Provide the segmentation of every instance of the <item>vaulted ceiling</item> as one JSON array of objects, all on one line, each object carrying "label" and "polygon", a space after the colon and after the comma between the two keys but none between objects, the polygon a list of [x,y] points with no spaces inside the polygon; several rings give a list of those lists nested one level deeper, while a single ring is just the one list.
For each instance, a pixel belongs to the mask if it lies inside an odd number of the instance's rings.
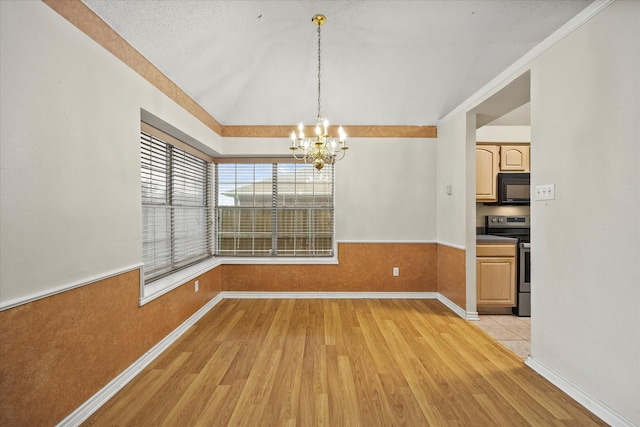
[{"label": "vaulted ceiling", "polygon": [[322,51],[322,113],[336,124],[363,125],[432,125],[477,91],[589,5],[592,0],[437,0],[415,1],[170,1],[129,0],[124,1],[84,0],[85,4],[219,122],[225,125],[288,125],[304,121],[310,124],[316,116],[318,60],[317,49],[317,28],[310,20],[317,12],[326,15],[327,23],[321,27]]}]

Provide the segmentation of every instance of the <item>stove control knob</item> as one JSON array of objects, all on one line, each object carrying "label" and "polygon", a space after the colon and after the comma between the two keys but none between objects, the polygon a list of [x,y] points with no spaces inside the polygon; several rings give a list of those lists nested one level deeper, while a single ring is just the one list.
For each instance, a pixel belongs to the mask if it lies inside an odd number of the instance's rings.
[{"label": "stove control knob", "polygon": [[497,219],[495,218],[491,218],[491,222],[496,222]]}]

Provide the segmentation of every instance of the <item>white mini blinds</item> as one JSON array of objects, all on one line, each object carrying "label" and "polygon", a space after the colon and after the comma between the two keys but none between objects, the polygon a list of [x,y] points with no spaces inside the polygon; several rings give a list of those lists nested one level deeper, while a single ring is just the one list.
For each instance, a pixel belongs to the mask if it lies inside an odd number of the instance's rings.
[{"label": "white mini blinds", "polygon": [[211,200],[211,167],[210,163],[141,130],[141,172],[144,279],[145,283],[161,278],[213,255],[212,244]]},{"label": "white mini blinds", "polygon": [[224,163],[216,165],[216,255],[231,256],[296,256],[312,257],[333,255],[334,181],[334,169],[332,165],[326,165],[319,174],[310,164],[275,163],[271,164]]}]

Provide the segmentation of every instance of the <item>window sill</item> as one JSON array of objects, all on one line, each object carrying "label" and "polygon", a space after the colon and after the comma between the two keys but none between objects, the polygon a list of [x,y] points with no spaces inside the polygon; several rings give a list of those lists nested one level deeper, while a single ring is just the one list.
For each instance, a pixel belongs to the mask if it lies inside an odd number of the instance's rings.
[{"label": "window sill", "polygon": [[337,255],[329,257],[222,257],[214,257],[206,260],[146,285],[144,284],[141,267],[139,306],[142,306],[167,293],[193,279],[221,265],[227,264],[234,265],[334,265],[339,264]]},{"label": "window sill", "polygon": [[221,259],[223,264],[231,264],[238,265],[236,264],[251,265],[315,265],[338,264],[337,256],[320,257],[244,257],[240,256],[234,257],[221,257],[217,259]]},{"label": "window sill", "polygon": [[145,286],[141,268],[139,306],[142,306],[195,278],[207,272],[223,263],[221,259],[213,257],[194,265],[152,282]]}]

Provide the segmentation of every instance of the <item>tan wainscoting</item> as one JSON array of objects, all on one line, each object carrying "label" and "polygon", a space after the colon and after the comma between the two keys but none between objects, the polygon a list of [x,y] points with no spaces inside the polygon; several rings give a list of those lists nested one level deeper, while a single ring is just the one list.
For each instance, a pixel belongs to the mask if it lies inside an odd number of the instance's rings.
[{"label": "tan wainscoting", "polygon": [[[343,125],[348,138],[360,137],[361,138],[437,138],[437,127],[432,125],[428,126],[395,126],[373,125]],[[269,126],[247,125],[248,126],[228,125],[224,125],[222,129],[222,136],[227,137],[248,137],[271,138],[288,138],[291,132],[297,128],[291,125]],[[338,126],[329,126],[329,133],[336,136],[338,132]],[[314,129],[311,125],[305,129],[305,134],[313,135]]]},{"label": "tan wainscoting", "polygon": [[200,290],[196,294],[192,281],[141,307],[138,306],[139,290],[139,271],[136,270],[0,312],[0,426],[36,426],[55,425],[86,401],[218,294],[221,289],[221,268],[216,268],[198,278]]},{"label": "tan wainscoting", "polygon": [[463,309],[466,307],[466,251],[441,244],[437,244],[437,289],[439,293],[447,298]]},{"label": "tan wainscoting", "polygon": [[[194,293],[193,280],[142,307],[138,307],[139,287],[139,274],[137,270],[126,273],[0,312],[0,425],[55,425],[86,401],[223,290],[233,291],[344,292],[435,292],[437,288],[437,245],[426,243],[344,243],[339,245],[339,265],[223,265],[198,278],[201,291]],[[392,267],[400,267],[400,275],[393,278]]]},{"label": "tan wainscoting", "polygon": [[[338,248],[339,265],[223,265],[223,291],[242,291],[265,292],[281,291],[294,292],[436,292],[436,245],[428,243],[339,243]],[[392,275],[393,267],[399,267],[400,273],[397,278]]]}]

